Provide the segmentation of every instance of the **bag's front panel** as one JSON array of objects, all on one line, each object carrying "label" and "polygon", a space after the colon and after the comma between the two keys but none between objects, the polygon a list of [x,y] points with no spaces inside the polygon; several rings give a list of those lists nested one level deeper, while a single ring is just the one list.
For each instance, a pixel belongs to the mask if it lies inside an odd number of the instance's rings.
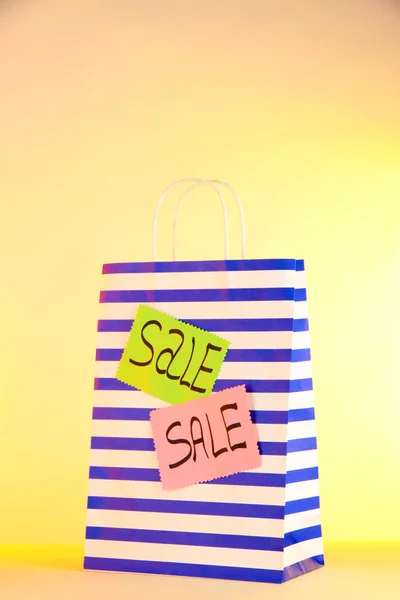
[{"label": "bag's front panel", "polygon": [[[307,406],[312,385],[307,337],[305,290],[296,291],[298,314],[293,322],[295,283],[295,260],[246,260],[175,263],[141,263],[105,265],[100,303],[94,408],[85,559],[85,568],[92,569],[174,574],[276,582],[283,580],[283,559],[288,409],[288,393],[294,388],[298,407]],[[249,393],[253,420],[257,427],[262,464],[259,469],[171,492],[164,491],[160,483],[149,418],[150,409],[166,406],[162,401],[135,390],[115,379],[116,370],[139,304],[146,304],[228,339],[231,345],[214,389],[216,391],[244,383]],[[300,468],[296,473],[297,481],[304,481],[309,475]],[[300,426],[297,435],[307,437],[308,432]]]}]

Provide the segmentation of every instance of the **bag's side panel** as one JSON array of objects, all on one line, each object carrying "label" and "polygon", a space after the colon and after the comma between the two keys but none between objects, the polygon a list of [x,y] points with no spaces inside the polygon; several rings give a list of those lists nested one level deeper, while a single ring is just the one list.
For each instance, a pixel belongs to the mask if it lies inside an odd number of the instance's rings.
[{"label": "bag's side panel", "polygon": [[[306,392],[289,391],[287,479],[286,486],[284,537],[284,581],[320,567],[324,564],[321,526],[316,427],[312,384]],[[304,262],[299,260],[296,263],[296,297],[294,313],[294,322],[298,324],[300,319],[307,320],[306,331],[302,339],[303,347],[299,348],[294,336],[293,357],[301,351],[303,360],[298,364],[295,370],[296,375],[291,377],[292,383],[295,377],[311,376],[311,365],[310,342],[308,327],[308,306],[307,306]],[[299,386],[294,384],[293,391]]]},{"label": "bag's side panel", "polygon": [[[288,406],[289,386],[307,389],[310,375],[302,368],[302,378],[290,383],[290,373],[296,370],[296,364],[292,364],[292,337],[299,349],[304,347],[305,323],[300,320],[293,329],[293,311],[295,287],[295,260],[210,261],[200,262],[136,263],[105,265],[101,295],[96,374],[85,558],[85,569],[170,574],[281,583],[283,575],[283,558]],[[230,340],[231,344],[214,391],[245,383],[250,396],[252,418],[258,429],[262,464],[259,469],[167,493],[161,487],[149,419],[149,411],[165,404],[114,379],[119,359],[125,346],[136,310],[141,303],[148,304],[173,316],[218,334]]]}]

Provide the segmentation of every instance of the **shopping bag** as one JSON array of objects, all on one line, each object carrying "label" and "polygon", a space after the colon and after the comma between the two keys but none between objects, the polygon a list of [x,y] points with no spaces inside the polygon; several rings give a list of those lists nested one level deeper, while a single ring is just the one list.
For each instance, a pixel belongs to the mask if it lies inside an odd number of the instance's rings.
[{"label": "shopping bag", "polygon": [[[152,262],[111,263],[103,265],[96,359],[95,397],[93,412],[84,568],[89,570],[143,573],[280,583],[324,565],[320,512],[317,450],[304,261],[297,259],[245,259],[245,234],[243,210],[236,193],[225,183],[212,180],[182,180],[167,188],[189,181],[193,185],[183,194],[177,208],[174,231],[181,202],[186,193],[198,185],[210,185],[218,194],[224,210],[226,253],[225,260],[177,261],[174,242],[174,261],[156,261],[156,225],[164,193],[157,207],[153,234],[154,258]],[[257,431],[261,465],[257,468],[175,490],[165,490],[161,484],[150,419],[150,412],[170,406],[163,401],[120,381],[116,374],[139,305],[145,305],[228,340],[230,344],[212,393],[245,385],[252,421]],[[228,259],[228,222],[223,196],[216,183],[221,183],[233,191],[239,207],[242,223],[242,259]]]}]

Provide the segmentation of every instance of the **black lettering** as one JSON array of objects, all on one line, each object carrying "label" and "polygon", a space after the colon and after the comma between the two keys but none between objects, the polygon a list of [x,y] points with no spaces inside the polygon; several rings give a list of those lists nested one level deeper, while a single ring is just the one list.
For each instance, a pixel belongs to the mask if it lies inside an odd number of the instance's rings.
[{"label": "black lettering", "polygon": [[184,381],[183,380],[187,372],[191,362],[193,356],[195,345],[195,339],[196,338],[192,337],[192,349],[189,361],[183,374],[180,381],[180,385],[182,385],[186,386],[190,388],[190,382]]},{"label": "black lettering", "polygon": [[[181,336],[181,342],[179,346],[175,352],[170,348],[164,349],[159,355],[156,362],[156,369],[159,374],[166,374],[169,379],[174,380],[178,380],[180,376],[172,375],[169,372],[170,367],[176,356],[179,352],[184,342],[184,336],[182,332],[178,329],[170,329],[169,334],[177,334]],[[172,357],[165,369],[160,369],[158,365],[161,357],[166,354]]]},{"label": "black lettering", "polygon": [[175,463],[169,465],[170,469],[176,468],[184,464],[188,460],[189,460],[192,454],[192,448],[189,440],[183,438],[179,439],[170,439],[168,436],[170,432],[173,428],[177,426],[181,426],[181,421],[176,421],[169,426],[166,432],[166,437],[169,443],[174,444],[184,444],[188,445],[190,449],[189,454],[179,461]]},{"label": "black lettering", "polygon": [[207,357],[209,350],[218,351],[218,352],[222,350],[222,348],[209,343],[208,345],[207,343],[206,351],[202,362],[194,379],[192,383],[191,390],[199,393],[203,393],[207,390],[204,388],[195,387],[195,382],[201,370],[202,371],[208,373],[212,373],[213,369],[207,368],[209,367],[204,366],[204,363]]},{"label": "black lettering", "polygon": [[[195,463],[196,461],[196,445],[201,443],[203,446],[204,451],[207,457],[208,458],[209,458],[205,445],[203,431],[202,427],[201,422],[198,417],[192,417],[190,423],[190,431],[192,439],[193,447],[193,459]],[[193,434],[193,425],[196,421],[199,425],[201,433],[201,437],[194,439]]]},{"label": "black lettering", "polygon": [[247,446],[246,441],[235,444],[232,447],[229,436],[229,431],[241,427],[241,423],[237,422],[227,426],[224,416],[224,411],[230,409],[237,410],[237,403],[231,403],[233,404],[228,404],[221,407],[220,411],[224,422],[227,434],[228,440],[229,445],[231,450],[233,451],[240,448],[246,448]]},{"label": "black lettering", "polygon": [[214,441],[212,433],[212,431],[208,415],[206,412],[206,416],[208,424],[211,440],[212,453],[213,453],[214,458],[216,458],[220,455],[228,451],[226,447],[219,449],[216,453],[215,450]]},{"label": "black lettering", "polygon": [[154,349],[152,345],[146,340],[144,336],[144,332],[145,328],[151,325],[155,325],[159,328],[160,332],[162,330],[162,326],[160,322],[156,320],[150,320],[143,326],[141,332],[141,336],[142,340],[146,347],[148,347],[151,351],[151,358],[147,361],[143,362],[139,362],[134,360],[131,358],[129,358],[129,362],[135,365],[143,367],[149,365],[152,361],[154,357]]}]

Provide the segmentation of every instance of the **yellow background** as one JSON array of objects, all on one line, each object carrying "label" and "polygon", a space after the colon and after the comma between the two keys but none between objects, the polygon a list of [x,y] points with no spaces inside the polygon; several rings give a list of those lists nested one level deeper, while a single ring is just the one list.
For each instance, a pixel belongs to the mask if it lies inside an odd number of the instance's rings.
[{"label": "yellow background", "polygon": [[[319,447],[324,537],[328,540],[400,540],[400,403],[399,390],[400,224],[400,6],[385,0],[285,0],[119,1],[2,1],[0,9],[0,303],[0,457],[0,544],[81,544],[84,534],[98,295],[102,262],[152,260],[152,217],[162,189],[180,177],[196,176],[224,179],[235,186],[244,205],[248,234],[248,257],[304,257],[306,261]],[[181,259],[223,257],[221,209],[210,191],[202,190],[185,199],[178,235],[178,254]],[[164,204],[159,232],[160,258],[171,258],[171,223],[176,193]],[[230,199],[232,255],[239,255],[238,216]]]}]

